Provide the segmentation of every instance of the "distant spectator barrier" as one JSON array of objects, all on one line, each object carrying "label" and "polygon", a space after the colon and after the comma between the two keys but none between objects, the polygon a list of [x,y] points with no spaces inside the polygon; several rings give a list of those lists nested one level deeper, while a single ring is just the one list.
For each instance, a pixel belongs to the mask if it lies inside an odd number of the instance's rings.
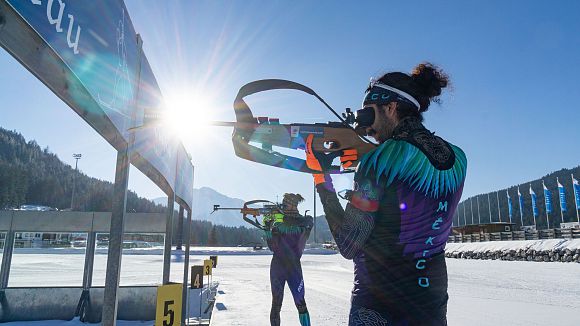
[{"label": "distant spectator barrier", "polygon": [[[532,230],[507,232],[485,233],[449,236],[448,243],[455,243],[459,246],[450,246],[446,249],[445,256],[449,258],[495,260],[522,261],[545,262],[576,262],[580,263],[580,248],[574,245],[570,248],[565,246],[580,238],[580,229],[549,229],[536,231]],[[509,248],[511,244],[502,245],[480,244],[482,245],[468,244],[472,243],[493,242],[496,241],[522,241],[521,245],[513,245],[517,248]],[[550,241],[554,242],[554,247],[546,249],[545,244]],[[549,240],[551,239],[563,239],[561,240]]]},{"label": "distant spectator barrier", "polygon": [[451,250],[448,248],[445,253],[446,258],[470,259],[493,260],[521,261],[540,262],[573,262],[580,263],[580,248],[575,249],[569,248],[555,248],[546,250],[530,248],[507,249],[495,250],[472,250],[469,248],[464,248]]},{"label": "distant spectator barrier", "polygon": [[547,229],[549,230],[529,231],[497,232],[495,233],[482,233],[461,235],[451,235],[448,239],[448,243],[476,242],[493,241],[529,240],[550,239],[580,239],[580,229]]}]

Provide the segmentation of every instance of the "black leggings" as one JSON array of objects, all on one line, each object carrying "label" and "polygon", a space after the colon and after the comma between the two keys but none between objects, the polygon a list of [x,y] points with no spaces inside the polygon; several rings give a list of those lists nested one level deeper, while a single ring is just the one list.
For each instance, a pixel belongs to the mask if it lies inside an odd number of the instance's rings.
[{"label": "black leggings", "polygon": [[282,258],[274,255],[271,262],[270,271],[270,279],[272,295],[272,306],[270,316],[272,326],[273,325],[279,325],[280,319],[280,311],[283,300],[285,283],[286,285],[287,282],[290,289],[296,306],[298,310],[299,314],[307,313],[307,309],[304,297],[305,291],[300,259]]}]

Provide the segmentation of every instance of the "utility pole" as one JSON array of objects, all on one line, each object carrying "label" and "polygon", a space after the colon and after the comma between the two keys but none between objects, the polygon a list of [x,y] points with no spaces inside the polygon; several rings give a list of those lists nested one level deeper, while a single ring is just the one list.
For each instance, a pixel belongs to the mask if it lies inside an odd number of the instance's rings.
[{"label": "utility pole", "polygon": [[464,222],[464,226],[467,225],[466,214],[466,209],[465,204],[466,204],[464,200],[463,205],[463,214]]},{"label": "utility pole", "polygon": [[477,206],[478,219],[478,223],[481,224],[480,210],[479,207],[479,199],[478,201],[479,196],[476,196]]},{"label": "utility pole", "polygon": [[499,201],[499,191],[496,191],[497,204],[498,210],[498,219],[500,223],[502,222],[501,217],[501,213]]},{"label": "utility pole", "polygon": [[76,153],[72,155],[75,160],[75,172],[73,175],[73,187],[72,191],[70,208],[72,212],[74,209],[74,201],[76,186],[76,176],[78,173],[78,160],[82,158],[82,154],[78,153],[79,154]]},{"label": "utility pole", "polygon": [[575,201],[576,201],[576,208],[577,220],[580,225],[580,217],[578,203],[580,202],[575,198],[579,198],[580,196],[579,192],[578,194],[577,185],[578,183],[576,179],[575,180],[572,173],[571,175],[572,183]]},{"label": "utility pole", "polygon": [[490,198],[490,193],[487,194],[488,199],[488,203],[489,219],[489,223],[492,223],[491,205]]},{"label": "utility pole", "polygon": [[472,208],[473,204],[472,206],[473,202],[472,198],[470,198],[470,203],[471,219],[471,223],[473,226],[474,222],[473,207]]}]

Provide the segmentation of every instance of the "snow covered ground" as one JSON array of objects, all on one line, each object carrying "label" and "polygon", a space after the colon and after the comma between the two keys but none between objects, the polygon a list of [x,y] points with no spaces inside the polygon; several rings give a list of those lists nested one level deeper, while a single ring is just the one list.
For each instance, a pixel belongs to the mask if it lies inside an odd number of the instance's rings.
[{"label": "snow covered ground", "polygon": [[[450,325],[580,325],[580,264],[564,263],[544,263],[447,259],[449,278],[449,294],[448,319]],[[192,257],[192,264],[198,264],[210,254],[219,254],[218,266],[214,271],[213,280],[220,283],[212,325],[267,325],[271,298],[268,275],[270,256],[242,248],[200,248],[193,253],[203,253]],[[302,259],[305,281],[307,303],[312,317],[313,325],[346,325],[353,274],[351,262],[338,255],[307,254]],[[15,252],[9,286],[35,286],[80,285],[82,278],[83,255],[69,254],[24,254]],[[162,255],[124,255],[121,281],[123,285],[156,284],[161,281]],[[282,310],[282,319],[285,325],[298,325],[297,314],[289,291],[287,289]],[[79,321],[54,321],[48,322],[7,323],[10,326],[73,326],[80,325]],[[95,255],[95,285],[103,285],[106,255]],[[171,281],[182,281],[183,263],[173,262]],[[152,322],[120,322],[119,326],[152,325]]]},{"label": "snow covered ground", "polygon": [[[580,325],[580,264],[485,261],[448,259],[449,283],[449,293],[448,320],[450,325]],[[216,271],[216,279],[220,279],[220,289],[225,294],[218,294],[217,302],[223,304],[222,311],[214,310],[212,325],[267,325],[270,299],[268,272],[269,260],[264,257],[241,257],[229,256],[222,258],[220,269]],[[337,255],[327,256],[305,255],[302,260],[306,287],[306,298],[314,325],[346,325],[349,306],[350,291],[352,287],[352,263]],[[281,319],[288,325],[298,325],[297,313],[293,305],[290,292],[286,290]]]},{"label": "snow covered ground", "polygon": [[454,243],[447,243],[446,248],[446,252],[463,251],[472,251],[476,252],[495,251],[507,250],[532,249],[539,251],[558,249],[580,249],[580,239],[542,239],[544,240],[510,241],[500,241],[478,242]]}]

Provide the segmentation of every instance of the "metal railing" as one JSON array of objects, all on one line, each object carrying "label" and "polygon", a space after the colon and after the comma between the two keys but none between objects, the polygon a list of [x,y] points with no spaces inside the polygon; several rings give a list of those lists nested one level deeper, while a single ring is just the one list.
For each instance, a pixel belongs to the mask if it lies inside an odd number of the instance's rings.
[{"label": "metal railing", "polygon": [[[62,212],[52,211],[48,212],[28,211],[0,211],[0,232],[5,232],[0,278],[0,322],[53,319],[70,319],[79,316],[86,321],[95,322],[100,321],[103,298],[103,287],[92,287],[93,265],[96,245],[97,233],[110,233],[111,213],[101,212]],[[87,233],[87,239],[84,264],[83,286],[79,287],[8,287],[12,257],[15,245],[15,234],[21,232],[58,233]],[[151,320],[155,318],[156,286],[119,287],[119,318],[129,320]],[[124,229],[126,233],[165,233],[167,213],[126,213]]]}]

